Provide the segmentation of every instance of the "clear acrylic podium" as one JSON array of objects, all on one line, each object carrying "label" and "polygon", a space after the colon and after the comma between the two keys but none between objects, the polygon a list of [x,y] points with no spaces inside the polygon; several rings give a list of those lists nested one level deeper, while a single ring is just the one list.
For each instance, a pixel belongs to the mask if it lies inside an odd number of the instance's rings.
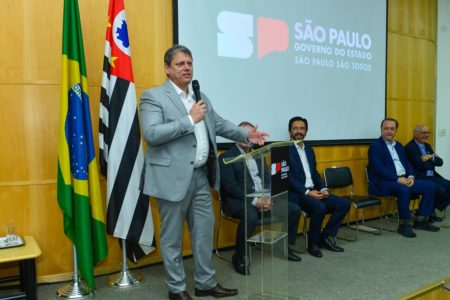
[{"label": "clear acrylic podium", "polygon": [[[245,171],[245,198],[249,204],[256,198],[267,198],[271,203],[271,209],[267,212],[260,212],[260,224],[250,236],[246,236],[246,260],[249,267],[249,273],[246,277],[246,291],[244,295],[245,299],[289,299],[288,286],[289,278],[287,254],[288,250],[288,170],[289,146],[294,142],[277,142],[234,158],[224,160],[224,164],[241,164]],[[252,161],[256,162],[261,180],[261,186],[255,186],[250,174],[249,165],[254,165]],[[254,208],[247,205],[245,210],[246,216],[248,208]],[[247,233],[247,218],[245,224]]]}]

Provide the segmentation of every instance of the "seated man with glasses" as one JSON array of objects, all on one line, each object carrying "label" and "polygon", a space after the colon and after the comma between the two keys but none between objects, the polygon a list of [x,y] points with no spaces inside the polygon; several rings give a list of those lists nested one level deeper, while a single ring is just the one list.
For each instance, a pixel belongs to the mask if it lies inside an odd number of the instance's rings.
[{"label": "seated man with glasses", "polygon": [[[433,150],[431,146],[428,142],[428,138],[430,134],[428,127],[424,125],[417,125],[414,129],[414,137],[405,147],[405,151],[408,159],[412,166],[414,174],[417,179],[425,180],[433,183],[436,187],[436,193],[434,205],[434,208],[443,212],[450,203],[450,181],[443,178],[440,174],[436,172],[435,167],[439,167],[443,165],[443,161]],[[429,219],[433,221],[442,221],[442,218],[437,216],[433,210],[433,214]]]}]

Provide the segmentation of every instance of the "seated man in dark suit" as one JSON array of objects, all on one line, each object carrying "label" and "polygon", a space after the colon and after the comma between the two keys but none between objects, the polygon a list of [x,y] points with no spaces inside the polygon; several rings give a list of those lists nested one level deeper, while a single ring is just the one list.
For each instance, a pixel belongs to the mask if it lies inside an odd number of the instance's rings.
[{"label": "seated man in dark suit", "polygon": [[[435,169],[436,166],[443,166],[443,161],[433,150],[431,146],[428,142],[428,138],[430,133],[428,127],[424,125],[417,125],[414,130],[414,137],[405,147],[405,151],[408,159],[412,166],[416,180],[417,179],[425,180],[436,184],[436,195],[434,204],[434,208],[443,212],[450,203],[450,181],[442,177]],[[433,213],[430,217],[430,221],[442,221],[442,218],[438,217],[433,210]]]},{"label": "seated man in dark suit", "polygon": [[[247,169],[244,169],[242,164],[233,164],[225,165],[222,158],[232,158],[240,155],[245,152],[247,153],[252,149],[248,144],[238,143],[229,150],[223,153],[219,158],[220,168],[221,187],[222,203],[224,211],[227,215],[241,220],[238,226],[236,236],[236,249],[232,259],[235,270],[244,276],[246,272],[245,253],[246,233],[249,238],[252,232],[255,228],[259,218],[261,218],[261,212],[269,213],[272,205],[270,198],[251,198],[245,199],[244,170],[247,170],[247,187],[251,186],[252,191],[261,190],[262,186],[261,176],[264,176],[264,181],[269,182],[269,174],[267,169],[261,170],[261,165],[254,160],[247,160]],[[289,245],[294,245],[296,240],[296,236],[300,212],[300,208],[294,204],[288,203],[288,241]],[[289,249],[287,258],[291,261],[299,261],[302,259]],[[255,127],[249,122],[241,122],[240,126],[246,129]],[[247,205],[247,233],[245,230],[245,205]]]},{"label": "seated man in dark suit", "polygon": [[[346,199],[329,193],[316,168],[316,160],[313,148],[302,142],[298,144],[290,147],[289,178],[289,201],[298,205],[310,216],[310,228],[308,234],[308,253],[316,257],[323,257],[319,247],[325,248],[331,251],[338,252],[342,252],[345,250],[335,244],[335,238],[339,228],[350,207],[350,201]],[[304,140],[308,130],[308,125],[307,120],[301,117],[293,117],[289,122],[289,130],[291,139],[296,140]],[[330,219],[321,232],[324,216],[329,212],[331,212]]]},{"label": "seated man in dark suit", "polygon": [[398,231],[401,235],[411,238],[416,236],[409,222],[410,216],[409,204],[412,194],[421,194],[422,198],[416,218],[414,222],[414,228],[436,232],[440,229],[428,223],[428,217],[432,215],[435,193],[435,185],[422,180],[415,179],[413,175],[412,169],[406,157],[403,146],[394,139],[398,126],[397,120],[390,118],[385,118],[381,124],[381,137],[373,143],[371,145],[368,150],[368,155],[369,163],[368,167],[369,183],[369,193],[374,195],[385,196],[391,195],[397,197],[397,205],[401,221]]}]

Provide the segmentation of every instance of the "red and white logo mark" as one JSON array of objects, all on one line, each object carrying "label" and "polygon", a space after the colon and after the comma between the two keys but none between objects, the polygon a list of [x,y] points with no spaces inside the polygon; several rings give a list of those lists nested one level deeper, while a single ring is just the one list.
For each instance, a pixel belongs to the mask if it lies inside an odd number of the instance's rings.
[{"label": "red and white logo mark", "polygon": [[[249,58],[253,55],[254,49],[253,36],[254,38],[254,19],[253,15],[228,11],[221,11],[217,17],[217,23],[219,31],[217,35],[218,55],[224,57],[229,57],[243,59]],[[257,58],[259,59],[273,52],[282,52],[287,50],[289,42],[288,33],[288,27],[285,21],[277,19],[259,17],[256,22],[257,30]]]}]

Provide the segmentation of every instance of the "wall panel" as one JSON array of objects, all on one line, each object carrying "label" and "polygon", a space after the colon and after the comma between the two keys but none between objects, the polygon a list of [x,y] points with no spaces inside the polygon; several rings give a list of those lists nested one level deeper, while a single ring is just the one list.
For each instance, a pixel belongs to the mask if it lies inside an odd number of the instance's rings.
[{"label": "wall panel", "polygon": [[56,170],[56,127],[59,117],[59,109],[60,87],[56,85],[20,85],[0,84],[0,93],[2,97],[0,115],[1,121],[4,129],[0,131],[0,142],[2,146],[0,152],[0,164],[2,172],[0,172],[0,185],[12,181],[34,181],[54,179]]},{"label": "wall panel", "polygon": [[388,46],[388,99],[426,101],[434,101],[436,97],[435,83],[436,81],[436,50],[435,43],[431,41],[393,33],[389,33]]},{"label": "wall panel", "polygon": [[[435,106],[435,102],[423,101],[393,101],[388,101],[388,111],[390,111],[392,116],[396,116],[396,117],[400,125],[396,137],[399,141],[405,144],[411,140],[413,132],[414,126],[417,124],[428,124],[431,131],[434,127]],[[430,142],[433,142],[432,136],[430,136]]]},{"label": "wall panel", "polygon": [[388,24],[389,28],[389,32],[393,32],[399,34],[407,35],[418,38],[430,40],[434,42],[436,40],[437,14],[437,4],[436,0],[389,0],[388,14],[389,16]]}]

